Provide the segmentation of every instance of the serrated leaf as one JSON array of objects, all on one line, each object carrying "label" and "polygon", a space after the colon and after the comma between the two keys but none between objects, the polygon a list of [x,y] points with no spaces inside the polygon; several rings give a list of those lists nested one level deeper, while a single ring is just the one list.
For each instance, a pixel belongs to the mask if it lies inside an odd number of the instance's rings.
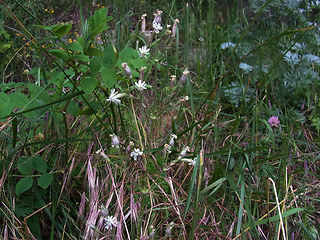
[{"label": "serrated leaf", "polygon": [[90,63],[89,67],[90,65],[91,76],[95,76],[99,71],[101,67],[100,60],[98,57],[94,57],[90,59]]},{"label": "serrated leaf", "polygon": [[86,77],[82,79],[81,84],[82,89],[88,94],[92,93],[94,89],[95,89],[98,84],[98,80],[96,78]]},{"label": "serrated leaf", "polygon": [[75,42],[68,44],[66,47],[66,49],[77,52],[83,53],[83,48],[81,44],[77,42]]},{"label": "serrated leaf", "polygon": [[117,75],[114,69],[110,69],[103,67],[102,66],[101,73],[101,74],[103,82],[108,89],[109,87],[109,89],[113,87],[117,80]]},{"label": "serrated leaf", "polygon": [[24,175],[30,175],[32,173],[33,167],[33,162],[32,158],[22,158],[22,157],[18,159],[17,167],[19,172]]},{"label": "serrated leaf", "polygon": [[22,178],[16,185],[15,192],[18,197],[20,197],[20,195],[24,192],[28,190],[32,187],[33,182],[33,178],[31,177],[24,177],[26,178]]},{"label": "serrated leaf", "polygon": [[102,65],[107,68],[111,69],[111,68],[115,67],[117,60],[117,56],[112,46],[110,45],[104,49],[104,55],[102,61]]},{"label": "serrated leaf", "polygon": [[48,51],[50,52],[50,53],[59,58],[63,60],[67,60],[69,59],[69,55],[65,52],[63,50],[57,49],[53,49]]},{"label": "serrated leaf", "polygon": [[20,108],[22,108],[27,105],[29,101],[26,95],[22,93],[18,92],[15,92],[9,95],[11,104],[15,107]]},{"label": "serrated leaf", "polygon": [[39,177],[38,182],[39,186],[44,189],[47,189],[49,185],[50,185],[53,180],[53,175],[49,173],[45,173],[43,174]]},{"label": "serrated leaf", "polygon": [[37,171],[41,173],[45,173],[47,169],[47,162],[42,158],[38,156],[36,156],[32,158],[33,162],[33,168],[37,170]]},{"label": "serrated leaf", "polygon": [[68,33],[71,29],[72,28],[72,24],[64,24],[62,25],[58,25],[56,26],[52,29],[55,34],[59,37],[61,37]]}]

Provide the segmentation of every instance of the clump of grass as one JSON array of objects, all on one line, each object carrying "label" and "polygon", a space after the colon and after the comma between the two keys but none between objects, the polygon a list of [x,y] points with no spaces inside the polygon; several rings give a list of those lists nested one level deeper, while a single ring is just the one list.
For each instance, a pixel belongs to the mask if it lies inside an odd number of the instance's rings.
[{"label": "clump of grass", "polygon": [[[319,117],[317,93],[310,89],[318,89],[319,60],[316,40],[320,37],[316,25],[310,22],[314,5],[250,1],[246,7],[237,1],[220,5],[216,2],[178,1],[157,6],[144,2],[114,1],[110,3],[96,0],[87,13],[80,3],[72,9],[79,10],[78,22],[50,23],[56,16],[47,9],[56,9],[49,4],[45,8],[52,18],[46,24],[33,13],[36,8],[25,3],[10,4],[0,1],[3,12],[13,19],[13,23],[6,19],[7,33],[23,32],[34,57],[22,56],[19,49],[7,62],[0,93],[1,143],[1,227],[4,238],[41,239],[203,239],[257,239],[304,238],[317,239],[318,189],[318,128],[317,121]],[[32,27],[20,20],[26,15],[38,24]],[[16,62],[29,71],[23,72],[11,65]],[[284,13],[288,13],[286,18],[273,18]],[[7,75],[10,70],[14,77]]]}]

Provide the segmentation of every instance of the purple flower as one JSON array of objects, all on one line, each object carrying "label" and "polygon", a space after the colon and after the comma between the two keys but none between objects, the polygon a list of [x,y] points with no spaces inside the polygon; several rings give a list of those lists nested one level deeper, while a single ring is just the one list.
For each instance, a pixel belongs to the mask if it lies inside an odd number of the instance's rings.
[{"label": "purple flower", "polygon": [[269,118],[268,122],[271,127],[279,127],[280,123],[280,121],[278,117],[279,116],[273,116]]}]

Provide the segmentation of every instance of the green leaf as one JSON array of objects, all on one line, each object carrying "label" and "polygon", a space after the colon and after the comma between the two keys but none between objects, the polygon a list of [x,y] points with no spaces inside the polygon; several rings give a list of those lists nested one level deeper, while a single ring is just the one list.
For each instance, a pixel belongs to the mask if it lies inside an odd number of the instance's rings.
[{"label": "green leaf", "polygon": [[33,178],[31,177],[24,177],[26,178],[22,178],[16,185],[15,192],[18,197],[20,197],[20,195],[24,192],[28,190],[32,187],[33,182]]},{"label": "green leaf", "polygon": [[109,27],[105,24],[113,18],[111,16],[107,16],[108,12],[108,9],[106,8],[101,8],[94,13],[94,15],[89,18],[89,32],[94,36],[108,29]]},{"label": "green leaf", "polygon": [[6,93],[0,92],[0,105],[6,105],[10,103],[10,98]]},{"label": "green leaf", "polygon": [[67,112],[71,114],[76,116],[79,115],[80,109],[77,102],[73,101],[72,100],[68,106],[67,111]]},{"label": "green leaf", "polygon": [[54,33],[59,37],[61,37],[68,33],[71,29],[72,28],[72,24],[68,24],[70,23],[66,24],[60,25],[54,27],[53,30]]},{"label": "green leaf", "polygon": [[83,53],[83,48],[81,44],[77,42],[75,42],[68,44],[66,47],[66,49],[77,52]]},{"label": "green leaf", "polygon": [[94,57],[90,59],[90,65],[89,63],[91,74],[91,76],[93,76],[97,75],[101,67],[100,60],[98,57]]},{"label": "green leaf", "polygon": [[72,59],[84,62],[89,62],[90,60],[88,56],[81,54],[76,54],[78,55],[74,55],[72,58]]},{"label": "green leaf", "polygon": [[33,162],[33,168],[37,170],[37,171],[41,173],[45,173],[47,169],[47,162],[42,158],[38,156],[36,156],[32,158]]},{"label": "green leaf", "polygon": [[15,92],[9,95],[11,104],[15,107],[20,108],[21,108],[25,107],[28,103],[29,101],[26,95],[22,93],[18,92]]},{"label": "green leaf", "polygon": [[57,49],[53,49],[48,51],[50,52],[50,53],[59,58],[63,60],[67,60],[69,59],[69,55],[65,52],[63,50]]},{"label": "green leaf", "polygon": [[101,73],[102,79],[107,88],[112,88],[116,82],[117,80],[117,75],[114,69],[110,69],[103,67],[102,66]]},{"label": "green leaf", "polygon": [[33,162],[32,158],[24,158],[22,157],[18,159],[18,163],[17,165],[18,171],[22,174],[26,175],[30,175],[32,172],[33,166]]},{"label": "green leaf", "polygon": [[96,78],[86,77],[82,79],[81,84],[82,89],[88,94],[92,93],[94,89],[95,89],[98,84],[98,80]]},{"label": "green leaf", "polygon": [[12,44],[6,43],[0,43],[0,53],[4,53],[6,51],[11,48]]},{"label": "green leaf", "polygon": [[0,118],[6,116],[10,115],[14,107],[13,106],[9,104],[3,105],[0,104]]},{"label": "green leaf", "polygon": [[85,53],[85,55],[92,56],[102,56],[104,54],[102,50],[101,52],[101,50],[96,48],[90,47]]},{"label": "green leaf", "polygon": [[135,67],[133,68],[135,68],[139,70],[143,67],[147,67],[147,65],[146,61],[140,58],[136,59],[135,59],[129,62]]},{"label": "green leaf", "polygon": [[38,182],[39,186],[44,189],[47,189],[49,185],[50,185],[53,180],[53,175],[49,173],[45,173],[43,174],[39,177]]},{"label": "green leaf", "polygon": [[6,94],[2,92],[0,92],[0,117],[9,115],[12,111],[14,107],[11,103],[10,105],[10,99],[9,95]]},{"label": "green leaf", "polygon": [[136,50],[133,50],[135,49],[128,47],[126,47],[120,51],[119,56],[120,61],[119,63],[121,66],[121,63],[125,62],[129,62],[134,59],[134,57]]},{"label": "green leaf", "polygon": [[110,45],[106,47],[104,51],[104,55],[102,61],[102,65],[105,67],[110,69],[115,67],[117,60],[117,56],[115,51],[114,50],[113,46]]}]

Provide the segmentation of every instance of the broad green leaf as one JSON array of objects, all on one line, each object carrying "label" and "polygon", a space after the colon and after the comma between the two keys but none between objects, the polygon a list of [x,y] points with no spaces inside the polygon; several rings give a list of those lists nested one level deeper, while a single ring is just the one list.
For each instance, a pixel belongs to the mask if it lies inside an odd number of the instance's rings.
[{"label": "broad green leaf", "polygon": [[2,92],[0,92],[0,105],[4,105],[2,104],[6,105],[10,103],[10,98],[6,93]]},{"label": "broad green leaf", "polygon": [[117,75],[114,69],[110,69],[103,67],[102,66],[101,73],[102,79],[104,84],[105,84],[107,88],[112,88],[116,82],[117,80]]},{"label": "broad green leaf", "polygon": [[67,23],[69,24],[58,25],[53,28],[53,32],[59,37],[61,37],[68,33],[71,29],[72,28],[72,24]]},{"label": "broad green leaf", "polygon": [[88,56],[82,54],[78,54],[71,57],[73,58],[71,59],[85,62],[89,62],[90,60]]},{"label": "broad green leaf", "polygon": [[106,8],[102,8],[96,11],[95,11],[94,15],[89,18],[89,30],[93,36],[97,35],[97,34],[106,30],[109,28],[109,27],[105,24],[113,18],[111,16],[107,16],[108,12],[108,9]]},{"label": "broad green leaf", "polygon": [[147,67],[147,65],[146,61],[140,58],[136,59],[134,59],[131,61],[130,62],[134,67],[135,68],[139,70],[143,67]]},{"label": "broad green leaf", "polygon": [[94,89],[95,89],[98,84],[98,80],[96,78],[86,77],[82,79],[81,84],[82,89],[86,92],[84,93],[92,93]]},{"label": "broad green leaf", "polygon": [[59,58],[63,60],[68,60],[70,58],[68,54],[62,50],[58,49],[53,49],[48,51],[50,52],[50,53]]},{"label": "broad green leaf", "polygon": [[18,159],[18,162],[17,167],[19,172],[24,175],[30,175],[32,173],[33,167],[33,159],[31,158],[24,158],[22,157]]},{"label": "broad green leaf", "polygon": [[20,195],[24,192],[28,190],[32,187],[33,182],[33,178],[31,177],[24,177],[26,178],[22,178],[16,185],[15,192],[18,197],[20,197]]},{"label": "broad green leaf", "polygon": [[18,92],[15,92],[9,95],[11,104],[15,107],[20,108],[21,108],[25,107],[28,103],[29,101],[26,95],[22,93]]},{"label": "broad green leaf", "polygon": [[47,162],[42,158],[38,156],[36,156],[32,158],[33,162],[33,168],[37,170],[37,171],[41,173],[45,173],[47,169]]},{"label": "broad green leaf", "polygon": [[115,67],[117,60],[117,56],[115,51],[114,50],[113,46],[110,45],[106,47],[104,51],[104,55],[102,61],[102,65],[107,68],[111,69],[111,68]]},{"label": "broad green leaf", "polygon": [[10,115],[14,107],[10,104],[0,104],[0,118],[3,117]]},{"label": "broad green leaf", "polygon": [[39,177],[38,182],[39,186],[44,189],[47,189],[48,187],[51,183],[53,179],[53,175],[49,173],[45,173],[43,174]]},{"label": "broad green leaf", "polygon": [[75,115],[79,115],[80,109],[77,102],[73,101],[72,100],[68,106],[67,111],[67,112],[71,114],[77,116]]},{"label": "broad green leaf", "polygon": [[134,57],[136,50],[133,50],[135,49],[128,47],[126,47],[120,51],[119,56],[119,60],[120,60],[119,64],[121,65],[122,62],[129,62],[134,59]]},{"label": "broad green leaf", "polygon": [[96,48],[90,47],[85,53],[85,55],[92,56],[102,56],[104,54],[102,50],[101,52],[101,50]]},{"label": "broad green leaf", "polygon": [[36,97],[38,99],[44,101],[42,102],[46,102],[50,100],[50,98],[47,91],[42,87],[36,84],[30,83],[28,83],[27,85],[30,93],[30,97],[32,98]]},{"label": "broad green leaf", "polygon": [[75,42],[68,44],[66,47],[66,49],[77,52],[83,53],[83,48],[80,43],[76,42]]},{"label": "broad green leaf", "polygon": [[100,60],[98,57],[94,57],[90,59],[90,63],[89,67],[90,65],[91,76],[93,76],[97,75],[101,67]]}]

